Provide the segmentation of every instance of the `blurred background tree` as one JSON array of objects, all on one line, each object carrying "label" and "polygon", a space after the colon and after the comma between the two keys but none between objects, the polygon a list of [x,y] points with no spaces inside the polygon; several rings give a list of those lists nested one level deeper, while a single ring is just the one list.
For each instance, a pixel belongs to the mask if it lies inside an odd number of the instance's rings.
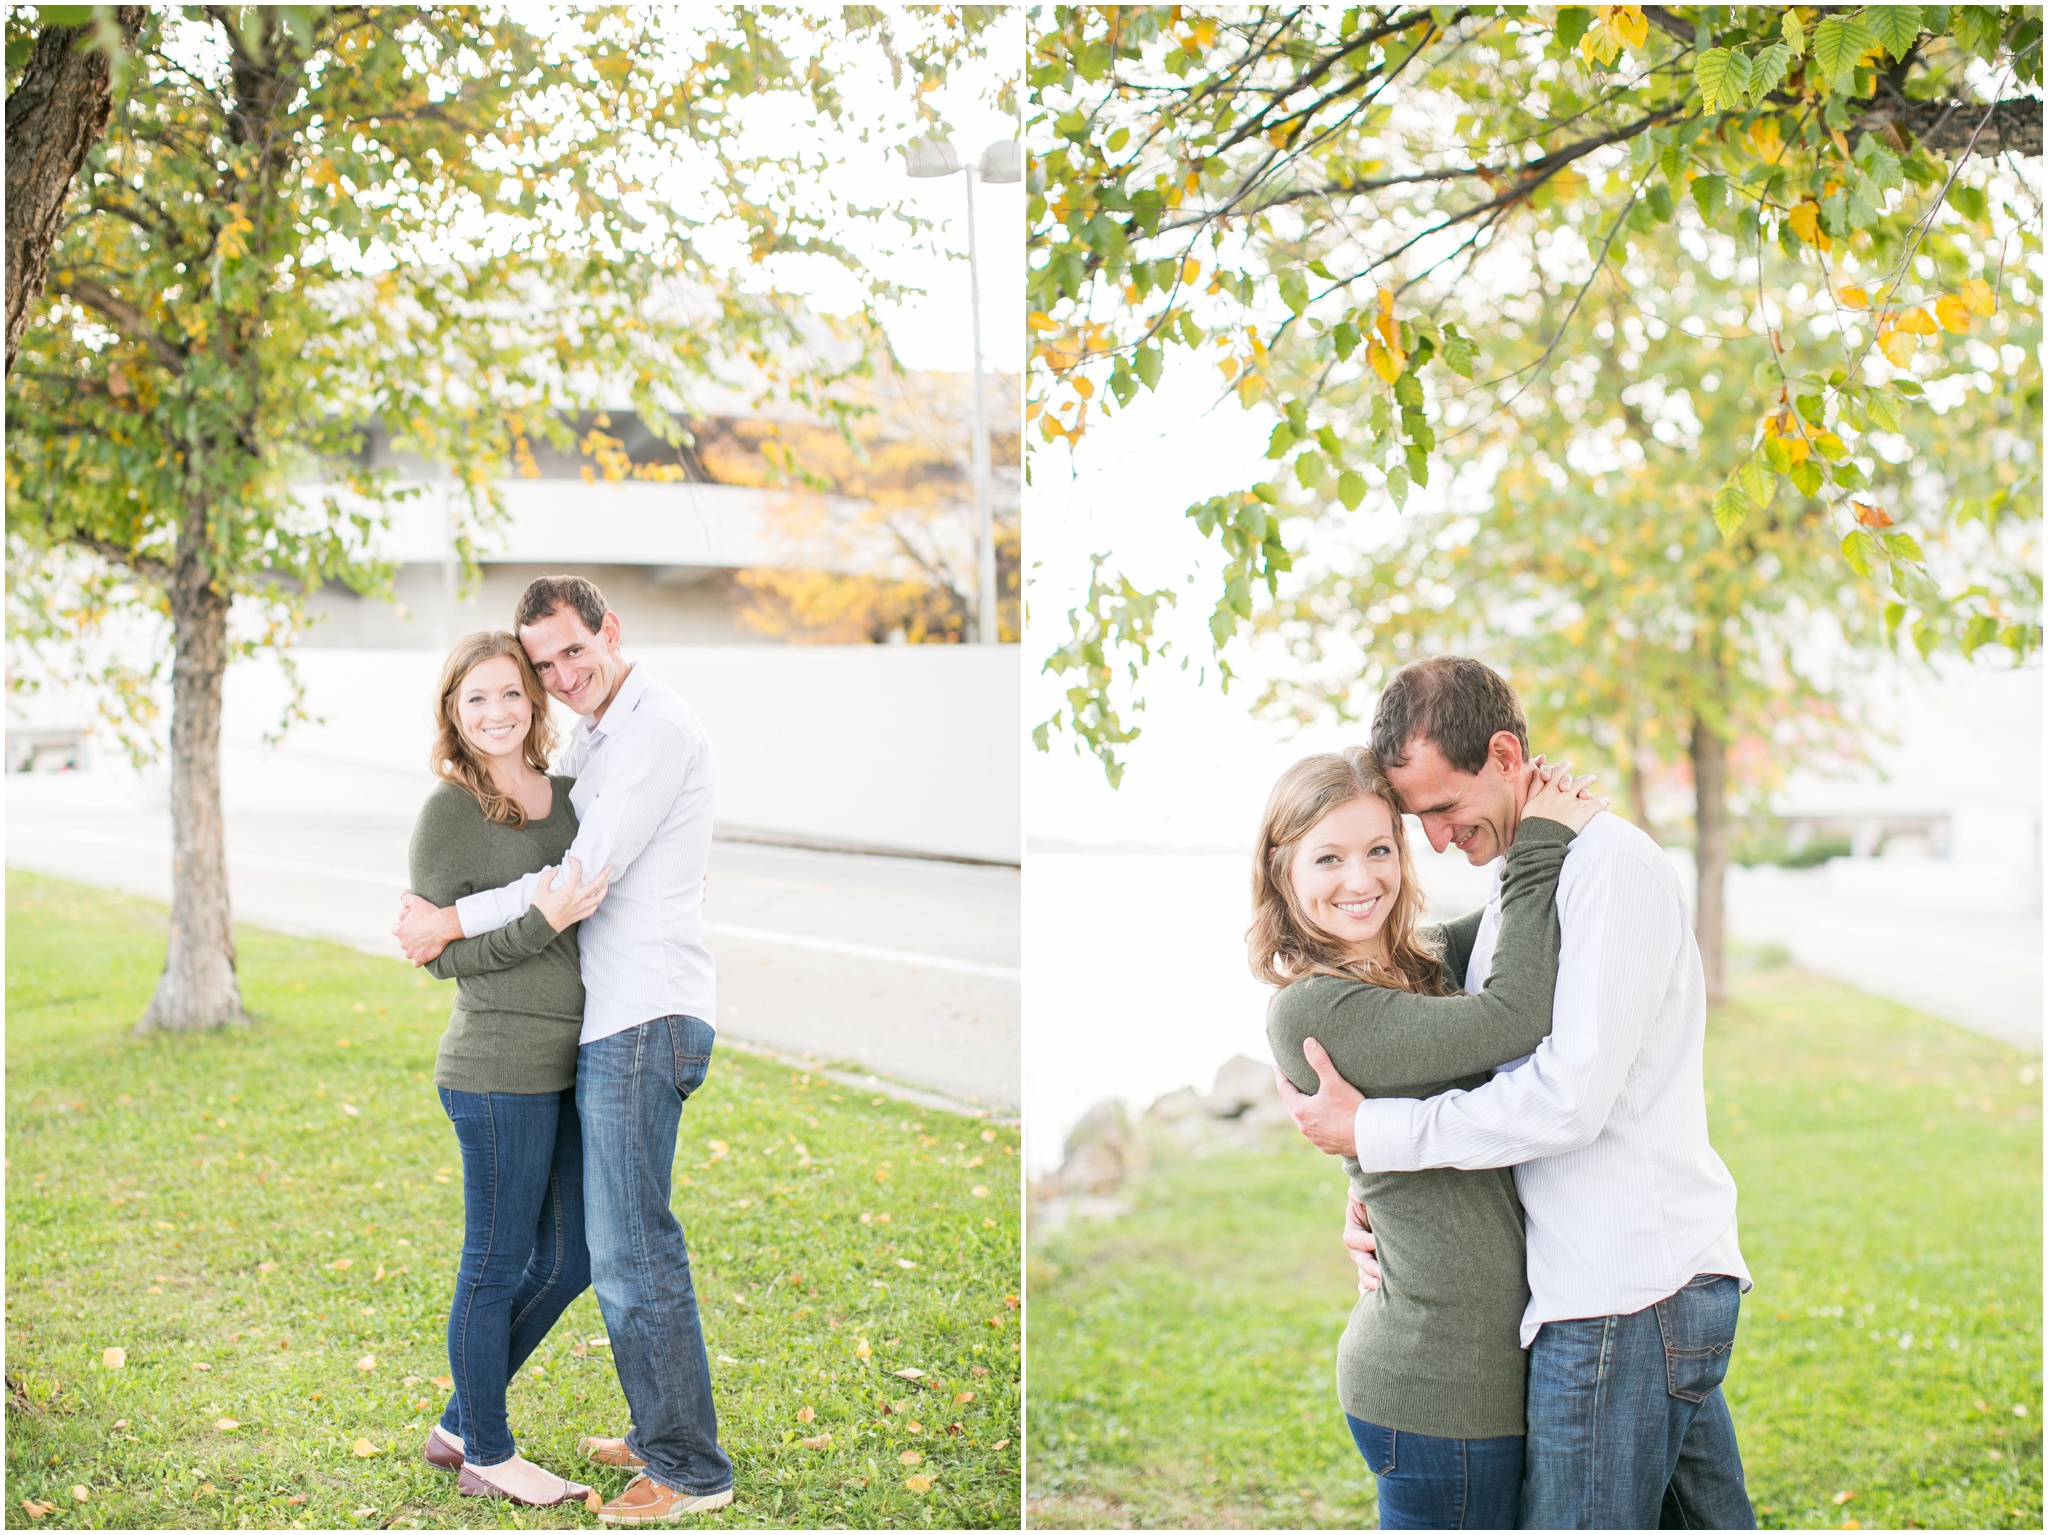
[{"label": "blurred background tree", "polygon": [[[926,13],[851,6],[829,23],[768,8],[554,10],[539,24],[471,7],[223,7],[149,12],[125,58],[107,135],[86,153],[8,384],[9,637],[34,648],[70,644],[118,611],[160,614],[170,627],[173,896],[167,966],[142,1025],[190,1029],[244,1018],[234,967],[219,790],[221,678],[231,655],[288,642],[309,590],[329,580],[372,591],[385,579],[371,542],[401,484],[361,462],[366,429],[383,422],[397,447],[453,472],[459,549],[496,509],[492,484],[541,440],[572,450],[572,420],[619,394],[681,452],[690,400],[706,388],[847,423],[845,387],[887,352],[873,305],[895,291],[846,241],[861,226],[921,237],[887,208],[849,206],[816,144],[843,123],[847,70],[893,74],[905,102],[897,120],[870,127],[901,142],[936,125],[929,92],[991,23],[989,7]],[[773,281],[785,264],[813,258],[854,274],[860,301],[842,319],[824,319]],[[15,150],[13,96],[35,60],[40,17],[26,6],[9,12],[10,160]],[[798,138],[765,145],[740,133],[749,102],[771,103]],[[147,677],[108,678],[134,711],[148,709]],[[315,479],[333,488],[316,499],[293,487]],[[229,627],[238,599],[252,622]]]}]

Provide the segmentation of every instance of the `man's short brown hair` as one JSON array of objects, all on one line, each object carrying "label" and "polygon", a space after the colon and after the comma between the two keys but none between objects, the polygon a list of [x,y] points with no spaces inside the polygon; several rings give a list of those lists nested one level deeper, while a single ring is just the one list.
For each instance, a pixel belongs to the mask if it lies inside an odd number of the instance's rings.
[{"label": "man's short brown hair", "polygon": [[1504,730],[1518,738],[1525,758],[1529,748],[1526,720],[1514,691],[1504,679],[1479,661],[1447,655],[1411,663],[1396,674],[1380,697],[1372,728],[1373,752],[1383,767],[1404,767],[1409,743],[1418,736],[1435,744],[1448,762],[1464,773],[1477,774],[1485,766],[1492,736]]},{"label": "man's short brown hair", "polygon": [[560,607],[566,605],[575,611],[592,635],[598,632],[609,609],[602,592],[590,580],[567,574],[539,578],[530,583],[521,596],[516,609],[514,623],[515,630],[522,629],[551,615]]}]

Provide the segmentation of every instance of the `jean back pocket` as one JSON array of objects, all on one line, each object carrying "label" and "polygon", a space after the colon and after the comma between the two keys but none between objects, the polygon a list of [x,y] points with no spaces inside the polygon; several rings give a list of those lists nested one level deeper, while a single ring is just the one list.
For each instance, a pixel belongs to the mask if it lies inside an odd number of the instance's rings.
[{"label": "jean back pocket", "polygon": [[1356,1445],[1371,1471],[1378,1477],[1394,1472],[1396,1464],[1396,1431],[1360,1420],[1347,1414],[1346,1421]]},{"label": "jean back pocket", "polygon": [[715,1039],[715,1032],[709,1024],[692,1016],[678,1015],[667,1018],[674,1054],[674,1084],[685,1100],[702,1085],[707,1076]]},{"label": "jean back pocket", "polygon": [[1655,1311],[1666,1355],[1668,1395],[1697,1404],[1721,1384],[1729,1368],[1740,1305],[1740,1284],[1734,1277],[1722,1275],[1699,1275],[1678,1293],[1656,1304]]}]

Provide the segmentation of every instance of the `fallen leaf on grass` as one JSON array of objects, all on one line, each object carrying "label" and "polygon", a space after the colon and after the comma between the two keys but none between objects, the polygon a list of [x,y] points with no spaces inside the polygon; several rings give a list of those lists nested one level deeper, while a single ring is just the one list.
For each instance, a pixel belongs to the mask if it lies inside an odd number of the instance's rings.
[{"label": "fallen leaf on grass", "polygon": [[387,1277],[387,1272],[385,1267],[381,1264],[379,1264],[373,1276],[373,1282],[380,1282]]},{"label": "fallen leaf on grass", "polygon": [[368,1372],[375,1369],[377,1362],[374,1355],[366,1355],[356,1361],[356,1367],[359,1371]]},{"label": "fallen leaf on grass", "polygon": [[438,1376],[430,1378],[429,1383],[439,1390],[446,1391],[452,1390],[453,1386],[452,1378],[447,1376]]},{"label": "fallen leaf on grass", "polygon": [[808,1423],[814,1421],[816,1414],[813,1407],[805,1404],[796,1414],[797,1422]]},{"label": "fallen leaf on grass", "polygon": [[930,1476],[914,1475],[905,1479],[905,1488],[914,1493],[922,1494],[930,1491],[933,1485],[933,1480]]},{"label": "fallen leaf on grass", "polygon": [[921,1369],[914,1367],[910,1367],[891,1372],[896,1375],[907,1380],[915,1380],[923,1378],[925,1373]]},{"label": "fallen leaf on grass", "polygon": [[1006,1308],[1014,1310],[1019,1308],[1021,1303],[1017,1295],[1012,1294],[1005,1297],[1004,1303]]},{"label": "fallen leaf on grass", "polygon": [[353,1117],[359,1117],[361,1111],[354,1105],[345,1103],[341,1106],[343,1114]]},{"label": "fallen leaf on grass", "polygon": [[917,1450],[905,1450],[899,1455],[899,1459],[902,1464],[909,1466],[920,1464],[924,1458]]},{"label": "fallen leaf on grass", "polygon": [[922,1433],[924,1430],[924,1425],[920,1422],[913,1420],[904,1425],[909,1433]]},{"label": "fallen leaf on grass", "polygon": [[963,1436],[965,1432],[963,1424],[956,1422],[947,1425],[946,1431],[949,1436],[958,1437]]},{"label": "fallen leaf on grass", "polygon": [[268,1273],[274,1271],[276,1266],[275,1262],[267,1260],[256,1265],[259,1273]]},{"label": "fallen leaf on grass", "polygon": [[588,1341],[588,1346],[593,1349],[600,1348],[606,1348],[610,1346],[608,1336],[593,1336]]},{"label": "fallen leaf on grass", "polygon": [[54,1502],[39,1501],[34,1499],[23,1499],[22,1507],[32,1520],[40,1520],[56,1510],[57,1506]]},{"label": "fallen leaf on grass", "polygon": [[907,1270],[914,1269],[918,1266],[914,1260],[900,1259],[895,1260],[896,1266]]},{"label": "fallen leaf on grass", "polygon": [[867,1338],[859,1338],[854,1352],[857,1358],[864,1360],[871,1358],[872,1352]]},{"label": "fallen leaf on grass", "polygon": [[990,1190],[986,1185],[975,1185],[971,1191],[972,1196],[978,1199],[988,1197]]},{"label": "fallen leaf on grass", "polygon": [[370,1458],[383,1452],[368,1438],[359,1437],[353,1442],[352,1449],[354,1455],[360,1458]]},{"label": "fallen leaf on grass", "polygon": [[225,1416],[216,1420],[213,1426],[218,1432],[232,1432],[241,1426],[240,1421]]},{"label": "fallen leaf on grass", "polygon": [[380,1511],[373,1507],[362,1507],[352,1511],[352,1518],[364,1519],[373,1517]]},{"label": "fallen leaf on grass", "polygon": [[210,1363],[203,1361],[193,1361],[192,1368],[197,1371],[204,1372],[211,1372],[212,1366]]},{"label": "fallen leaf on grass", "polygon": [[599,1511],[603,1506],[603,1497],[594,1487],[585,1494],[584,1503],[587,1511],[594,1513]]},{"label": "fallen leaf on grass", "polygon": [[977,1364],[970,1366],[970,1373],[977,1377],[986,1377],[990,1372],[988,1368]]},{"label": "fallen leaf on grass", "polygon": [[157,1284],[148,1285],[145,1294],[160,1295],[164,1293],[162,1286]]},{"label": "fallen leaf on grass", "polygon": [[126,1355],[125,1348],[116,1346],[103,1349],[102,1360],[104,1368],[111,1370],[117,1370],[123,1368],[126,1362]]},{"label": "fallen leaf on grass", "polygon": [[572,1345],[570,1352],[571,1356],[578,1358],[587,1357],[590,1351],[586,1345],[580,1342]]},{"label": "fallen leaf on grass", "polygon": [[1851,1490],[1843,1490],[1835,1493],[1830,1500],[1837,1506],[1843,1505],[1855,1498],[1858,1494]]},{"label": "fallen leaf on grass", "polygon": [[130,1421],[125,1419],[117,1420],[112,1427],[118,1430],[124,1430],[130,1427]]},{"label": "fallen leaf on grass", "polygon": [[737,1365],[740,1361],[731,1356],[721,1353],[716,1356],[718,1363]]},{"label": "fallen leaf on grass", "polygon": [[1000,1440],[992,1447],[994,1451],[998,1452],[1008,1447],[1011,1441],[1007,1438]]},{"label": "fallen leaf on grass", "polygon": [[329,1263],[325,1266],[334,1271],[344,1271],[352,1266],[354,1260],[350,1258],[340,1258]]},{"label": "fallen leaf on grass", "polygon": [[832,1443],[832,1435],[828,1432],[811,1438],[805,1438],[799,1441],[807,1450],[821,1451],[830,1448]]},{"label": "fallen leaf on grass", "polygon": [[83,1503],[89,1500],[89,1489],[81,1484],[74,1484],[71,1489],[72,1495],[77,1502]]},{"label": "fallen leaf on grass", "polygon": [[970,1390],[956,1392],[953,1399],[956,1404],[964,1404],[972,1402],[976,1397],[976,1393]]},{"label": "fallen leaf on grass", "polygon": [[302,1493],[292,1495],[285,1500],[288,1505],[303,1505],[307,1500],[307,1495]]}]

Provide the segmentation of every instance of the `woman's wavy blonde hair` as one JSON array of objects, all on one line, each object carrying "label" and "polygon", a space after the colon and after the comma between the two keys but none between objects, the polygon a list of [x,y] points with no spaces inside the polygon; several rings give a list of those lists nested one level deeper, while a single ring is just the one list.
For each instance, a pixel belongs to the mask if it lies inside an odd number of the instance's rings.
[{"label": "woman's wavy blonde hair", "polygon": [[444,664],[436,700],[436,735],[429,762],[437,777],[467,790],[476,798],[488,820],[516,828],[526,826],[528,816],[517,800],[498,789],[485,766],[461,732],[455,700],[464,680],[475,667],[496,656],[513,659],[532,705],[532,720],[522,745],[525,764],[545,774],[556,741],[547,697],[517,636],[505,631],[478,631],[459,640]]},{"label": "woman's wavy blonde hair", "polygon": [[[1442,958],[1417,932],[1424,900],[1407,843],[1398,799],[1369,748],[1355,746],[1302,759],[1288,769],[1273,788],[1264,814],[1252,874],[1253,919],[1246,933],[1251,970],[1259,980],[1280,988],[1310,975],[1330,974],[1435,996],[1445,993]],[[1376,797],[1388,806],[1401,883],[1384,927],[1384,958],[1378,961],[1353,959],[1336,939],[1313,924],[1301,906],[1290,877],[1291,860],[1301,840],[1332,810],[1362,797]]]}]

